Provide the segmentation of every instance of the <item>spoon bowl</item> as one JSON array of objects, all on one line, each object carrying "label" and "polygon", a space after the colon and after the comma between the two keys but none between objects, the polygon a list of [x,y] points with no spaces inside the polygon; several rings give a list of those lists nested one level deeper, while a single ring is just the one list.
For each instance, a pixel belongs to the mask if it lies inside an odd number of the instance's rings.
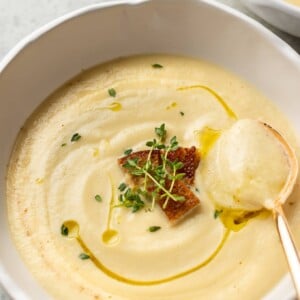
[{"label": "spoon bowl", "polygon": [[273,205],[271,202],[266,208],[276,210],[276,208],[281,207],[286,201],[292,192],[297,179],[298,173],[298,161],[294,150],[280,133],[268,124],[260,121],[258,121],[265,129],[272,133],[272,134],[277,140],[281,145],[286,155],[289,165],[289,171],[287,179],[284,185],[277,198],[273,201]]}]

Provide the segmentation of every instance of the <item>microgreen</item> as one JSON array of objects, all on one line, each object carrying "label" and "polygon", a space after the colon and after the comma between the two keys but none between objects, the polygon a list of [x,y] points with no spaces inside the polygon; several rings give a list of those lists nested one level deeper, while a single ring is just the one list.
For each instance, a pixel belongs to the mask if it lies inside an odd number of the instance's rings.
[{"label": "microgreen", "polygon": [[108,91],[108,94],[112,97],[116,97],[116,90],[114,88],[110,88]]},{"label": "microgreen", "polygon": [[78,141],[81,137],[82,136],[78,133],[77,133],[73,134],[73,136],[71,138],[71,142],[73,142]]},{"label": "microgreen", "polygon": [[155,132],[158,137],[159,137],[160,141],[161,142],[165,142],[166,137],[167,133],[166,129],[165,128],[165,124],[161,124],[161,126],[156,128],[155,127]]},{"label": "microgreen", "polygon": [[119,195],[119,205],[117,206],[123,206],[127,208],[131,208],[133,213],[137,212],[139,210],[144,207],[145,203],[144,202],[141,198],[139,191],[136,191],[126,186],[126,187],[123,191],[123,193]]},{"label": "microgreen", "polygon": [[125,183],[121,183],[118,188],[121,192],[126,191],[124,190],[128,187],[127,186]]},{"label": "microgreen", "polygon": [[124,151],[124,155],[128,155],[132,153],[133,150],[131,149],[127,149]]},{"label": "microgreen", "polygon": [[94,196],[96,197],[94,197],[97,202],[101,202],[102,201],[102,197],[98,194],[96,195]]},{"label": "microgreen", "polygon": [[155,232],[161,229],[161,227],[159,226],[150,226],[148,229],[149,232]]},{"label": "microgreen", "polygon": [[160,64],[156,63],[151,65],[153,66],[151,67],[158,69],[162,68],[164,67]]},{"label": "microgreen", "polygon": [[65,147],[67,144],[66,143],[62,143],[61,146],[61,147]]},{"label": "microgreen", "polygon": [[67,228],[63,223],[61,226],[61,235],[66,236],[68,236],[69,232],[68,226]]},{"label": "microgreen", "polygon": [[216,219],[220,216],[223,211],[224,210],[220,210],[216,209],[214,212],[214,218]]},{"label": "microgreen", "polygon": [[88,254],[84,253],[80,253],[79,256],[80,259],[85,260],[90,259],[90,256]]}]

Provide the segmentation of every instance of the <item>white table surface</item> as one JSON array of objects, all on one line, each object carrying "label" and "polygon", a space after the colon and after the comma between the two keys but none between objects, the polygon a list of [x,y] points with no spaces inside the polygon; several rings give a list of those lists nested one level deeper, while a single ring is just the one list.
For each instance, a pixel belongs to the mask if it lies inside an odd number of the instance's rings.
[{"label": "white table surface", "polygon": [[[56,18],[66,13],[84,6],[100,2],[102,0],[8,0],[0,0],[0,27],[1,31],[0,38],[0,61],[4,57],[13,46],[24,37],[39,27]],[[224,3],[241,11],[262,23],[274,32],[294,48],[300,54],[300,38],[296,38],[282,32],[267,24],[243,7],[239,0],[214,0],[216,1]],[[0,300],[6,300],[10,299],[0,285]]]}]

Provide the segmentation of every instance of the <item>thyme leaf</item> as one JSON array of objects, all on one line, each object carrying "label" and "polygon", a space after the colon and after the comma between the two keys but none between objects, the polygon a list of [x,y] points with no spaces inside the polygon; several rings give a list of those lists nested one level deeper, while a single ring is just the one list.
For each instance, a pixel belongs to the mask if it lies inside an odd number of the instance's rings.
[{"label": "thyme leaf", "polygon": [[155,232],[161,229],[161,227],[159,226],[150,226],[148,229],[149,232]]},{"label": "thyme leaf", "polygon": [[160,64],[156,63],[151,65],[153,66],[151,67],[158,69],[160,69],[164,67]]},{"label": "thyme leaf", "polygon": [[68,227],[63,224],[61,226],[61,235],[66,236],[68,236],[69,232],[69,231]]},{"label": "thyme leaf", "polygon": [[128,186],[124,183],[121,183],[118,188],[122,193],[127,187]]},{"label": "thyme leaf", "polygon": [[137,212],[138,211],[143,208],[145,204],[140,195],[138,191],[135,191],[128,187],[126,187],[122,194],[119,195],[119,203],[121,203],[117,206],[123,206],[127,208],[131,208],[133,213]]},{"label": "thyme leaf", "polygon": [[133,150],[131,149],[127,149],[124,151],[124,155],[128,155],[132,153]]},{"label": "thyme leaf", "polygon": [[216,209],[214,212],[214,219],[216,219],[220,216],[223,211],[222,209],[220,210]]},{"label": "thyme leaf", "polygon": [[90,256],[88,254],[84,253],[80,253],[79,256],[80,259],[85,260],[90,259]]},{"label": "thyme leaf", "polygon": [[77,133],[73,134],[73,136],[71,138],[71,142],[73,142],[78,141],[81,137],[82,136],[78,133]]},{"label": "thyme leaf", "polygon": [[110,88],[108,91],[108,94],[112,97],[116,97],[116,90],[114,88]]},{"label": "thyme leaf", "polygon": [[102,201],[102,197],[98,194],[96,195],[94,196],[96,197],[94,197],[97,202],[101,202]]}]

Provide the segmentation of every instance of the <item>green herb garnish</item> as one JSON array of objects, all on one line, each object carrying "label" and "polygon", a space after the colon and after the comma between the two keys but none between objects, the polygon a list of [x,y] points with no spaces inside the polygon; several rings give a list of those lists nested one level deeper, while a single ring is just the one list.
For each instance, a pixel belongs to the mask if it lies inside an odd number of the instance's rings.
[{"label": "green herb garnish", "polygon": [[127,149],[124,151],[124,155],[130,155],[131,154],[133,150],[131,149]]},{"label": "green herb garnish", "polygon": [[163,68],[163,66],[157,63],[153,64],[152,65],[153,68],[157,68],[158,69]]},{"label": "green herb garnish", "polygon": [[108,94],[112,97],[116,97],[116,90],[114,88],[110,88],[108,91]]},{"label": "green herb garnish", "polygon": [[101,202],[102,201],[102,197],[98,194],[96,195],[94,196],[96,197],[94,197],[97,202]]},{"label": "green herb garnish", "polygon": [[159,137],[160,141],[161,142],[165,142],[166,137],[167,133],[166,129],[165,128],[165,124],[161,124],[161,126],[156,128],[155,127],[155,132],[158,137]]},{"label": "green herb garnish", "polygon": [[61,234],[64,236],[68,236],[69,232],[68,226],[67,228],[63,223],[61,226]]},{"label": "green herb garnish", "polygon": [[84,253],[80,253],[79,256],[80,259],[85,260],[90,259],[90,256],[88,254]]},{"label": "green herb garnish", "polygon": [[65,147],[67,144],[68,143],[65,143],[61,144],[61,147]]},{"label": "green herb garnish", "polygon": [[78,133],[76,133],[72,136],[71,141],[72,142],[78,141],[81,137],[82,136]]},{"label": "green herb garnish", "polygon": [[161,227],[159,226],[150,226],[148,229],[149,232],[155,232],[161,229]]},{"label": "green herb garnish", "polygon": [[[154,139],[146,142],[146,146],[150,148],[149,153],[145,162],[141,163],[138,158],[127,159],[123,165],[123,166],[132,176],[139,177],[139,182],[138,187],[131,189],[125,183],[121,183],[119,187],[121,193],[119,197],[119,206],[131,207],[133,212],[137,211],[145,205],[144,200],[152,200],[151,210],[153,210],[155,203],[157,199],[164,199],[163,208],[164,210],[167,206],[169,199],[176,201],[185,201],[185,197],[172,193],[176,181],[184,178],[185,174],[178,171],[183,168],[184,164],[178,160],[172,161],[168,158],[169,151],[175,151],[178,147],[178,142],[176,136],[174,136],[169,140],[169,144],[165,143],[167,136],[167,132],[164,124],[161,124],[160,127],[156,127],[154,131],[158,139],[154,138]],[[153,163],[151,160],[151,156],[154,150],[162,150],[160,153],[162,163],[158,165]]]},{"label": "green herb garnish", "polygon": [[120,194],[119,197],[119,205],[116,206],[123,206],[127,208],[131,208],[133,213],[137,212],[138,211],[143,208],[145,204],[143,200],[141,198],[141,193],[140,195],[139,191],[135,191],[130,188],[126,186],[127,187],[123,190],[123,194]]},{"label": "green herb garnish", "polygon": [[180,115],[183,116],[184,116],[184,112],[180,111]]},{"label": "green herb garnish", "polygon": [[121,183],[118,188],[121,192],[126,191],[124,190],[128,187],[127,186],[125,183]]},{"label": "green herb garnish", "polygon": [[221,208],[221,210],[217,210],[217,208],[214,212],[214,218],[217,219],[223,211]]}]

